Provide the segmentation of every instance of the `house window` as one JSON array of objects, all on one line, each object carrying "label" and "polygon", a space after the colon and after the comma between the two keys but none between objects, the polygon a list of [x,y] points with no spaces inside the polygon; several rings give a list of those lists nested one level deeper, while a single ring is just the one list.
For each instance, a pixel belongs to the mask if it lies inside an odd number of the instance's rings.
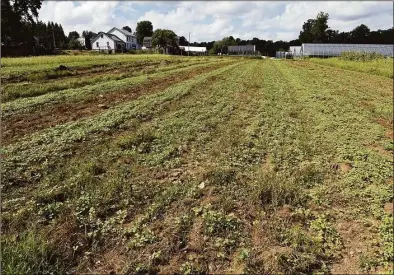
[{"label": "house window", "polygon": [[101,34],[101,38],[103,38],[103,34]]},{"label": "house window", "polygon": [[96,42],[96,47],[99,47],[99,42]]},{"label": "house window", "polygon": [[107,47],[109,47],[109,42],[107,42]]}]

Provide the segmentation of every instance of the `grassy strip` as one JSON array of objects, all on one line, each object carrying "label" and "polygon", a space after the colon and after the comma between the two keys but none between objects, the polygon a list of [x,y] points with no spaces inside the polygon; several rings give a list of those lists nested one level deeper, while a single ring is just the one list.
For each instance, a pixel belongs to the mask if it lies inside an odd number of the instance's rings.
[{"label": "grassy strip", "polygon": [[337,58],[330,58],[326,59],[316,58],[312,58],[308,61],[315,63],[328,66],[338,67],[343,69],[357,71],[386,77],[393,78],[393,58],[387,59],[382,59],[365,62],[353,61],[348,61]]},{"label": "grassy strip", "polygon": [[[361,91],[350,83],[355,80],[345,74],[339,78],[331,74],[326,75],[326,81],[335,82],[342,87],[342,92],[338,93],[339,88],[334,85],[322,85],[314,81],[320,77],[321,71],[310,70],[290,67],[285,63],[277,65],[286,77],[291,80],[296,89],[297,97],[305,102],[305,106],[309,114],[318,123],[315,127],[316,134],[324,135],[324,143],[335,149],[332,153],[334,163],[346,163],[351,169],[349,173],[344,173],[338,180],[333,182],[330,188],[326,187],[314,190],[314,196],[317,202],[333,206],[339,206],[345,210],[338,213],[334,210],[332,215],[336,215],[337,219],[346,219],[362,221],[366,224],[368,220],[373,219],[382,220],[384,215],[383,205],[393,199],[391,186],[387,184],[387,179],[393,177],[392,164],[392,158],[387,155],[373,149],[371,145],[388,143],[390,138],[385,136],[386,129],[376,123],[376,118],[381,115],[368,108],[360,108],[358,95],[362,94],[365,99],[376,101],[376,91],[367,89],[376,79],[372,76],[358,79],[359,85],[366,87]],[[388,251],[386,244],[380,245],[375,242],[380,238],[374,232],[374,227],[364,228],[372,234],[362,241],[377,248],[377,257],[386,256],[376,263],[385,264],[388,258],[393,258],[392,252]],[[385,110],[392,113],[390,95],[379,99]],[[364,250],[360,257],[360,262],[372,255]],[[388,90],[391,84],[387,80],[384,87]],[[318,90],[319,94],[313,94],[313,90]],[[386,150],[392,151],[389,146]],[[339,190],[334,192],[327,190]]]},{"label": "grassy strip", "polygon": [[83,55],[85,56],[40,56],[34,57],[12,58],[2,58],[1,62],[2,68],[2,77],[10,77],[27,73],[51,70],[56,68],[61,65],[65,65],[73,68],[84,67],[88,67],[106,65],[116,62],[121,64],[138,61],[163,60],[171,60],[178,59],[181,57],[164,55],[105,55],[89,56]]},{"label": "grassy strip", "polygon": [[6,117],[20,113],[27,112],[45,104],[53,104],[66,101],[77,101],[82,99],[86,99],[93,95],[124,89],[133,85],[141,84],[149,81],[153,78],[159,78],[193,69],[212,65],[210,63],[206,64],[199,64],[180,68],[176,64],[173,69],[161,71],[148,75],[145,74],[126,78],[119,80],[114,80],[103,83],[99,83],[85,86],[81,88],[73,88],[64,90],[57,92],[49,93],[39,96],[31,98],[23,98],[2,104],[3,116]]}]

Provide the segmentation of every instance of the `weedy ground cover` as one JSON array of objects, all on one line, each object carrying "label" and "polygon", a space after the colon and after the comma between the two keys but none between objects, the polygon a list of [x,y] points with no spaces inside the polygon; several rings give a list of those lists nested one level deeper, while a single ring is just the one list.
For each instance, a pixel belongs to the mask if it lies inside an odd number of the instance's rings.
[{"label": "weedy ground cover", "polygon": [[330,58],[326,59],[316,58],[311,58],[310,61],[318,64],[336,67],[343,69],[356,71],[383,76],[390,78],[393,78],[393,58],[386,58],[374,59],[367,61],[356,61],[346,60],[339,58]]},{"label": "weedy ground cover", "polygon": [[86,55],[79,55],[73,56],[69,55],[51,56],[42,56],[18,58],[2,58],[1,65],[2,63],[2,77],[10,77],[27,73],[51,70],[60,66],[61,65],[66,65],[73,68],[84,67],[101,66],[114,63],[121,64],[138,61],[159,60],[166,60],[177,59],[177,56],[155,55],[122,55],[119,54],[115,55],[96,55],[92,56]]},{"label": "weedy ground cover", "polygon": [[[168,73],[198,72],[175,82],[163,89],[125,100],[99,113],[40,130],[10,141],[4,148],[2,204],[3,216],[2,259],[5,273],[96,272],[185,274],[200,273],[272,274],[353,273],[387,271],[393,258],[392,243],[392,214],[386,210],[392,208],[392,99],[393,80],[382,76],[319,65],[313,62],[284,60],[280,62],[268,60],[226,58],[209,60],[213,63],[198,63],[185,67],[176,65]],[[65,101],[70,100],[69,94],[81,92],[81,97],[89,97],[86,86],[65,91]],[[112,81],[119,96],[126,92],[118,87],[123,80],[146,76],[142,75]],[[143,80],[148,84],[167,72],[155,72]],[[43,95],[30,98],[37,101]]]}]

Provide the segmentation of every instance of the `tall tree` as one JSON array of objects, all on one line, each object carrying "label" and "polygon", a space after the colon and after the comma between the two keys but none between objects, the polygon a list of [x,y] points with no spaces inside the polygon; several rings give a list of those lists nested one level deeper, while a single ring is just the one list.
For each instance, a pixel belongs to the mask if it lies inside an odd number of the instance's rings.
[{"label": "tall tree", "polygon": [[127,31],[131,33],[132,33],[132,29],[128,26],[124,26],[122,29]]},{"label": "tall tree", "polygon": [[80,38],[80,36],[78,32],[76,31],[71,31],[70,33],[69,31],[68,40],[78,40],[76,39]]},{"label": "tall tree", "polygon": [[38,10],[41,8],[42,0],[1,0],[1,35],[2,43],[7,45],[13,43],[19,43],[23,42],[27,43],[31,43],[32,39],[32,31],[34,23],[35,23],[34,18],[37,18],[38,14]]},{"label": "tall tree", "polygon": [[92,49],[91,42],[92,39],[97,36],[97,34],[91,31],[88,31],[86,30],[82,32],[82,37],[85,38],[85,47],[89,50],[91,50]]},{"label": "tall tree", "polygon": [[368,37],[370,34],[370,30],[366,25],[362,24],[361,24],[351,31],[350,34],[353,42],[356,43],[368,43]]},{"label": "tall tree", "polygon": [[137,36],[137,42],[140,44],[142,44],[144,36],[145,37],[151,37],[153,34],[153,26],[151,22],[149,21],[141,21],[137,23],[136,30]]},{"label": "tall tree", "polygon": [[313,26],[315,23],[315,19],[309,19],[303,24],[302,29],[301,33],[300,31],[299,39],[301,43],[308,43],[313,42],[314,36],[312,32]]},{"label": "tall tree", "polygon": [[228,37],[224,37],[223,39],[219,41],[215,41],[210,51],[210,53],[214,54],[221,53],[227,53],[228,49],[228,45],[229,46],[237,45],[237,43],[232,36]]},{"label": "tall tree", "polygon": [[316,18],[317,19],[309,19],[305,22],[304,23],[302,27],[302,31],[300,32],[299,39],[301,43],[320,42],[327,42],[328,40],[327,29],[328,31],[328,22],[329,16],[328,14],[323,12],[319,12],[319,13]]},{"label": "tall tree", "polygon": [[328,30],[328,21],[329,17],[328,13],[320,12],[319,13],[316,18],[312,27],[312,33],[314,37],[313,43],[314,42],[327,42],[327,35],[326,31]]},{"label": "tall tree", "polygon": [[152,45],[154,46],[158,46],[159,48],[163,48],[167,46],[177,47],[176,39],[176,35],[173,31],[165,29],[156,29],[152,36]]},{"label": "tall tree", "polygon": [[181,36],[179,39],[179,46],[187,46],[188,44],[188,42],[184,36]]}]

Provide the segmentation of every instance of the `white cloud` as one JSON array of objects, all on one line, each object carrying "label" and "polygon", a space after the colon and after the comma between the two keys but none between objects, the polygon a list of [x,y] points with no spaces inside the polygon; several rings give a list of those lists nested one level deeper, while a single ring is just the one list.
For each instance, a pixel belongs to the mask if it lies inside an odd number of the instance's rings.
[{"label": "white cloud", "polygon": [[66,34],[70,31],[75,30],[82,33],[82,30],[107,31],[114,26],[121,27],[127,25],[134,30],[137,22],[141,20],[150,20],[155,28],[166,28],[174,30],[178,35],[187,37],[191,31],[191,41],[209,41],[216,40],[229,35],[243,39],[250,39],[254,37],[269,40],[291,40],[297,38],[304,22],[310,18],[315,18],[318,12],[323,11],[330,14],[329,27],[341,31],[348,31],[363,23],[373,30],[380,28],[389,28],[393,26],[393,7],[392,2],[348,2],[344,1],[340,2],[248,2],[241,1],[205,2],[184,1],[170,2],[137,2],[107,1],[65,2],[49,1],[43,3],[39,18],[44,21],[54,21],[62,24]]}]

